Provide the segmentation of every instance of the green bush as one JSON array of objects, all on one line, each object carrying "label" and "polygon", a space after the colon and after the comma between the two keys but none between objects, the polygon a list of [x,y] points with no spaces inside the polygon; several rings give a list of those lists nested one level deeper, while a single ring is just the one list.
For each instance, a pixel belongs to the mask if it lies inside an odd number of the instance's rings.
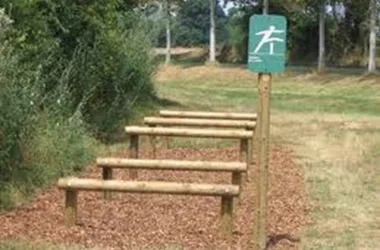
[{"label": "green bush", "polygon": [[[153,96],[151,77],[155,69],[149,36],[144,31],[144,24],[135,13],[121,13],[120,1],[108,1],[79,3],[75,2],[47,1],[25,1],[11,0],[7,11],[0,11],[0,202],[0,208],[7,208],[22,202],[37,189],[48,185],[57,178],[80,171],[93,159],[98,146],[95,137],[107,141],[112,137],[137,108],[149,103]],[[4,14],[12,12],[12,20]],[[0,0],[0,6],[5,2]]]},{"label": "green bush", "polygon": [[[79,110],[83,115],[84,119],[91,127],[98,138],[108,140],[111,135],[118,131],[119,126],[125,123],[126,119],[130,117],[134,108],[153,96],[153,86],[151,83],[151,77],[155,67],[154,66],[149,37],[136,27],[123,30],[121,28],[112,30],[105,30],[95,41],[94,47],[86,44],[80,44],[76,50],[70,63],[71,71],[65,80],[68,91],[63,92],[67,96],[59,97],[69,104],[72,108],[71,113]],[[122,19],[129,21],[130,17]]]},{"label": "green bush", "polygon": [[[43,110],[53,110],[59,116],[70,117],[77,112],[80,112],[84,120],[95,135],[106,142],[120,127],[131,114],[134,107],[153,96],[153,86],[151,82],[151,77],[155,68],[152,51],[151,40],[146,32],[143,20],[133,12],[118,12],[119,1],[105,1],[104,5],[95,2],[62,4],[57,1],[48,2],[31,4],[27,10],[17,2],[13,8],[13,12],[17,13],[14,24],[15,30],[10,37],[17,54],[27,63],[38,78],[36,85],[37,104]],[[24,21],[28,18],[32,19],[29,24]]]},{"label": "green bush", "polygon": [[42,112],[38,106],[38,92],[36,87],[38,78],[38,74],[21,65],[18,58],[2,51],[0,55],[0,208],[8,208],[25,200],[36,188],[45,186],[57,178],[81,170],[95,154],[96,144],[78,114],[74,115],[69,119],[61,118],[54,113]]},{"label": "green bush", "polygon": [[27,78],[25,72],[22,68],[18,68],[18,62],[17,58],[1,51],[1,46],[0,48],[0,147],[0,181],[9,181],[11,178],[11,173],[17,166],[23,162],[23,157],[22,153],[24,143],[30,133],[34,129],[29,125],[33,124],[34,106],[33,98],[29,94],[31,89],[28,85]]},{"label": "green bush", "polygon": [[33,119],[35,123],[27,125],[32,127],[29,134],[21,139],[16,141],[20,146],[17,151],[19,156],[9,155],[8,161],[13,163],[11,168],[5,169],[1,169],[1,173],[7,173],[7,178],[2,174],[0,181],[0,208],[7,208],[23,201],[33,193],[35,189],[47,186],[53,181],[60,177],[76,173],[82,171],[84,166],[93,160],[96,154],[97,143],[88,133],[83,123],[79,117],[74,117],[70,120],[64,120],[55,118],[49,115],[40,115]]}]

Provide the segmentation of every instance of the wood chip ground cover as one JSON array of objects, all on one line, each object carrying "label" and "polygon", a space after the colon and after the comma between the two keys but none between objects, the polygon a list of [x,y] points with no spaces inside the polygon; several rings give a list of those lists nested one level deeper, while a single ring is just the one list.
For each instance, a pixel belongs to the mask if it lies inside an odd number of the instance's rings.
[{"label": "wood chip ground cover", "polygon": [[[219,223],[220,197],[181,196],[144,194],[116,194],[111,202],[103,201],[101,193],[79,192],[78,222],[76,226],[68,228],[63,224],[64,192],[58,190],[55,186],[41,194],[31,203],[0,215],[0,239],[10,240],[47,241],[56,243],[79,244],[88,247],[110,247],[116,249],[248,249],[252,247],[254,237],[253,233],[256,186],[254,173],[256,165],[250,167],[250,180],[246,182],[235,211],[235,222],[232,240],[225,237],[218,230]],[[276,146],[271,151],[269,202],[268,218],[269,222],[268,233],[271,237],[267,249],[299,249],[301,242],[288,236],[298,234],[305,221],[305,193],[302,169],[293,162],[291,149]],[[139,171],[139,180],[172,181],[202,183],[230,183],[232,177],[227,173],[217,173],[165,171],[144,171]],[[158,151],[158,158],[167,159],[209,160],[236,161],[238,156],[238,147],[213,149],[163,149]],[[101,179],[101,171],[92,165],[82,176]],[[128,180],[128,170],[117,170],[114,178]],[[150,157],[150,153],[142,153],[141,158]],[[127,151],[121,153],[117,156],[127,156]]]}]

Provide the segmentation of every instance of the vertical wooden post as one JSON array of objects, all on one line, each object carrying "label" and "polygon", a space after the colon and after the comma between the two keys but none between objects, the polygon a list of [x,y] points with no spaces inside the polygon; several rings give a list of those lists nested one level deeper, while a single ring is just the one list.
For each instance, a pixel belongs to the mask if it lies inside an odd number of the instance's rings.
[{"label": "vertical wooden post", "polygon": [[169,149],[170,147],[170,137],[168,136],[164,136],[165,146],[166,149]]},{"label": "vertical wooden post", "polygon": [[[139,137],[137,134],[134,134],[130,135],[130,141],[129,158],[135,159],[134,158],[138,159],[139,143]],[[131,169],[130,172],[130,178],[133,180],[137,179],[138,175],[138,174],[137,170]]]},{"label": "vertical wooden post", "polygon": [[233,200],[234,198],[230,196],[222,196],[221,203],[221,221],[220,219],[221,227],[220,226],[222,233],[230,237],[232,236],[233,224]]},{"label": "vertical wooden post", "polygon": [[170,137],[168,136],[164,136],[163,138],[165,145],[165,149],[169,149],[170,147]]},{"label": "vertical wooden post", "polygon": [[[113,178],[113,172],[112,168],[108,167],[103,167],[102,170],[102,174],[103,180],[112,180]],[[104,199],[107,200],[111,200],[112,198],[112,192],[108,191],[104,191]]]},{"label": "vertical wooden post", "polygon": [[[255,163],[254,160],[254,134],[252,138],[249,142],[249,148],[248,150],[250,155],[249,156],[249,161],[251,165]],[[255,132],[254,133],[255,135]]]},{"label": "vertical wooden post", "polygon": [[232,175],[232,183],[233,185],[237,185],[241,186],[242,182],[242,177],[241,173],[236,171],[237,172],[233,172]]},{"label": "vertical wooden post", "polygon": [[248,149],[248,155],[249,153],[248,158],[249,162],[247,167],[250,167],[248,166],[254,163],[253,161],[254,147],[255,131],[255,127],[254,129],[246,128],[247,131],[252,131],[253,133],[253,137],[249,140]]},{"label": "vertical wooden post", "polygon": [[[247,169],[249,165],[250,158],[249,157],[249,146],[248,139],[241,139],[240,142],[240,146],[239,161],[241,162],[245,162],[247,165]],[[241,172],[234,172],[232,176],[233,182],[232,180],[232,184],[239,184],[239,185],[242,190],[242,176]],[[247,176],[248,174],[248,169],[247,170]],[[236,181],[239,180],[239,182]]]},{"label": "vertical wooden post", "polygon": [[249,158],[249,139],[241,139],[240,142],[240,150],[239,161],[241,162],[243,162],[250,163],[248,162]]},{"label": "vertical wooden post", "polygon": [[261,104],[262,106],[261,100],[260,93],[258,93],[259,97],[258,95],[257,113],[257,116],[255,132],[253,135],[253,141],[252,154],[254,154],[256,153],[258,159],[259,150],[260,146],[260,142],[261,126],[261,117],[262,109]]},{"label": "vertical wooden post", "polygon": [[77,190],[66,190],[65,193],[65,209],[64,222],[67,227],[75,225],[76,218],[77,212]]},{"label": "vertical wooden post", "polygon": [[258,117],[260,126],[259,130],[258,141],[259,146],[258,157],[258,174],[257,176],[259,180],[257,182],[258,197],[257,220],[257,246],[259,250],[264,250],[266,246],[266,230],[267,208],[267,197],[268,183],[269,161],[269,143],[270,115],[270,97],[272,76],[269,74],[259,73],[259,101],[261,109],[259,112],[260,116]]},{"label": "vertical wooden post", "polygon": [[251,175],[251,167],[253,163],[253,155],[252,151],[253,143],[253,138],[247,140],[247,157],[246,155],[247,163],[247,168],[246,177],[246,181],[250,181]]},{"label": "vertical wooden post", "polygon": [[[153,159],[156,159],[156,155],[157,141],[157,137],[155,135],[151,135],[149,136],[150,144],[152,152]],[[149,125],[149,127],[157,127],[154,125]]]}]

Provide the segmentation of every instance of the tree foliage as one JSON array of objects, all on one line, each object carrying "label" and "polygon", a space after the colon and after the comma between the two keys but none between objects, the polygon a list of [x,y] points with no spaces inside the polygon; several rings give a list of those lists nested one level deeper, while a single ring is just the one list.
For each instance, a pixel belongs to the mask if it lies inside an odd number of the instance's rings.
[{"label": "tree foliage", "polygon": [[[192,46],[205,45],[209,43],[210,23],[210,10],[209,1],[199,0],[195,0],[191,1],[178,1],[176,6],[175,13],[172,17],[172,42],[174,46]],[[217,4],[215,13],[216,25],[216,32],[217,42],[220,43],[227,40],[227,32],[225,27],[227,18],[221,6]],[[165,43],[165,34],[163,28],[158,38],[157,45],[163,47]]]},{"label": "tree foliage", "polygon": [[[197,0],[192,1],[187,1],[182,4],[178,14],[177,21],[178,24],[176,30],[176,34],[175,38],[176,44],[183,46],[191,46],[209,43],[210,23],[210,8],[209,1]],[[218,5],[216,5],[215,14],[216,33],[217,41],[221,41],[226,40],[226,34],[225,29],[226,17],[222,8]]]},{"label": "tree foliage", "polygon": [[[367,61],[369,34],[369,0],[324,0],[325,17],[326,55],[326,63],[335,64],[343,64],[362,65]],[[316,63],[318,55],[318,21],[319,7],[322,2],[319,0],[299,0],[295,1],[289,0],[284,1],[278,0],[270,0],[269,14],[277,14],[284,15],[288,21],[288,57],[290,62],[295,63]],[[242,61],[246,61],[246,48],[249,17],[253,14],[262,14],[262,1],[250,0],[230,0],[236,3],[236,8],[230,12],[228,26],[231,47],[235,52],[235,57]]]},{"label": "tree foliage", "polygon": [[19,197],[28,196],[35,186],[43,186],[58,177],[80,170],[92,155],[94,134],[98,139],[109,141],[131,115],[134,109],[150,100],[153,95],[151,76],[155,68],[151,51],[151,43],[146,24],[135,11],[138,2],[130,0],[68,1],[53,0],[0,0],[0,209],[13,203],[12,195]]},{"label": "tree foliage", "polygon": [[38,105],[41,110],[52,109],[69,117],[79,111],[82,117],[94,130],[99,136],[107,136],[108,132],[114,131],[122,120],[129,115],[136,101],[152,92],[150,77],[154,69],[150,51],[150,40],[148,34],[144,33],[139,19],[132,13],[127,14],[121,11],[129,3],[130,8],[135,5],[129,1],[109,0],[77,2],[73,1],[63,2],[59,0],[41,1],[37,0],[31,1],[7,1],[6,8],[14,22],[12,32],[8,39],[13,49],[23,63],[33,69],[38,76],[38,81],[35,94],[39,96]]}]

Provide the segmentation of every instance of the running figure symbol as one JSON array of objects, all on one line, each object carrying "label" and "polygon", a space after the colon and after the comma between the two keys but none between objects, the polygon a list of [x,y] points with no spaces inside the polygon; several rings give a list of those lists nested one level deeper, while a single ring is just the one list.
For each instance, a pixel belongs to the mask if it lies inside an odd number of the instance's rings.
[{"label": "running figure symbol", "polygon": [[254,52],[256,55],[262,47],[262,46],[268,43],[269,43],[270,49],[269,54],[272,55],[274,54],[274,42],[284,42],[284,39],[274,37],[270,37],[272,36],[272,34],[284,33],[286,31],[282,30],[276,30],[276,27],[272,25],[271,25],[268,30],[265,30],[257,33],[254,35],[263,35],[263,36],[260,42],[257,46]]}]

